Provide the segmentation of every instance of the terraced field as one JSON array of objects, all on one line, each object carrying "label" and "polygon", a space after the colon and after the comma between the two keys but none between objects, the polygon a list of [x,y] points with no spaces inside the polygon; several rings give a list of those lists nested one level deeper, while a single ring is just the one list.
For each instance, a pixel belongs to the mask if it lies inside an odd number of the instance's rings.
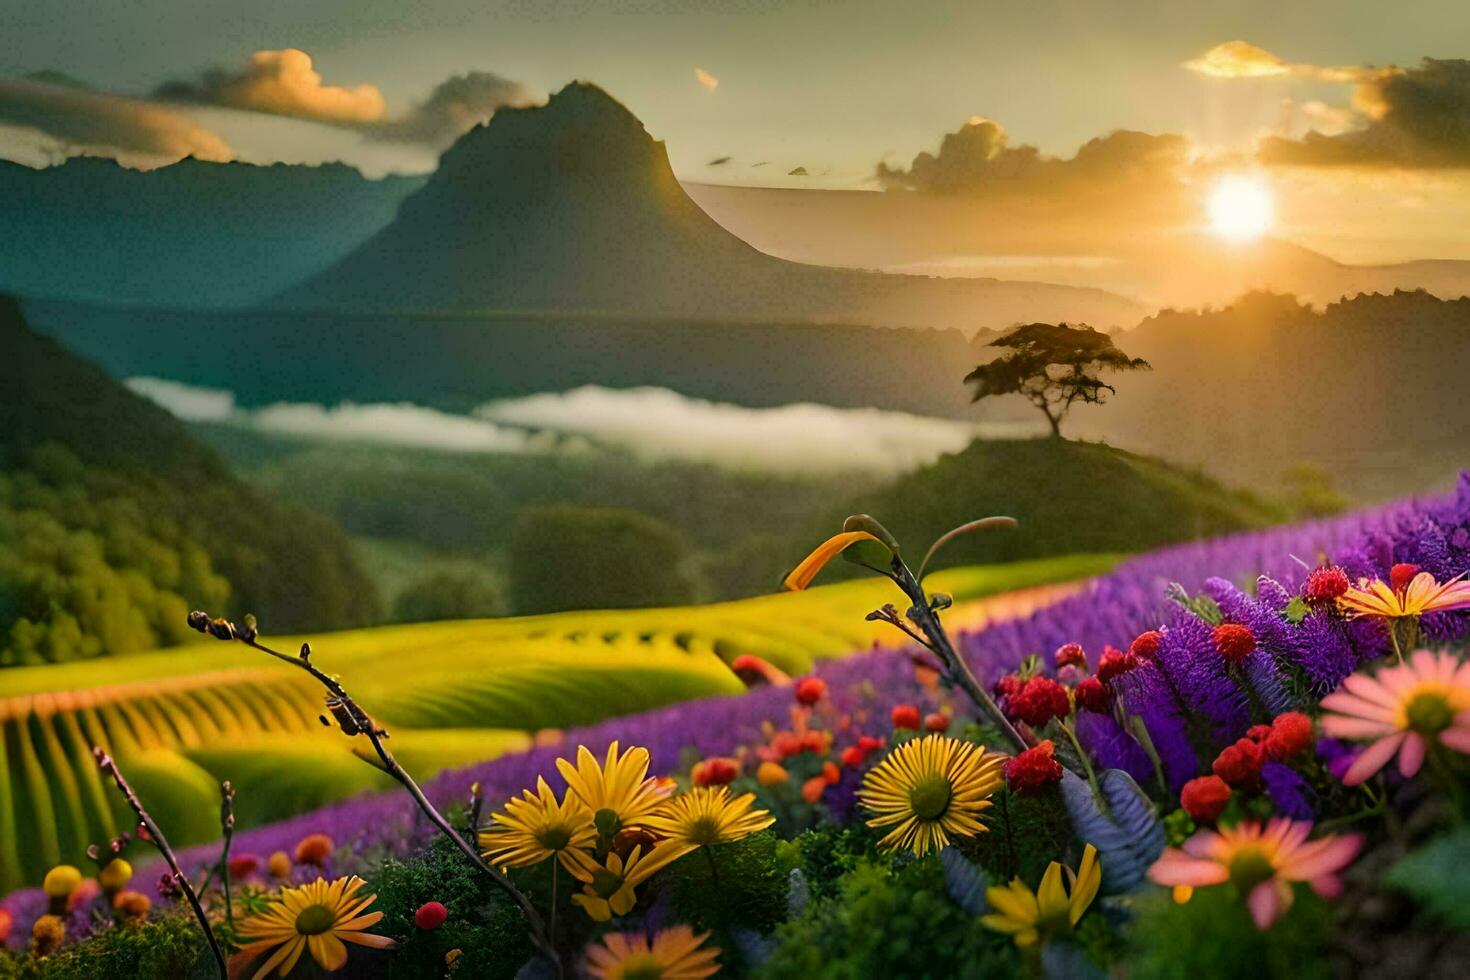
[{"label": "terraced field", "polygon": [[[212,838],[220,778],[236,784],[240,824],[250,826],[385,785],[386,778],[352,756],[350,742],[320,725],[321,692],[306,675],[238,645],[209,642],[131,657],[3,671],[0,682],[0,892],[37,880],[46,868],[131,825],[127,814],[96,774],[88,746],[102,744],[117,757],[172,838],[181,844]],[[393,732],[394,751],[421,776],[527,745],[536,730],[582,724],[692,698],[738,692],[743,686],[726,664],[741,653],[757,654],[793,674],[806,670],[816,658],[836,657],[892,636],[862,615],[894,597],[884,580],[864,580],[788,594],[699,607],[574,613],[500,620],[463,621],[350,631],[311,637],[318,664],[331,671]],[[1101,573],[1115,561],[1110,555],[1077,557],[953,570],[931,576],[931,588],[952,593],[958,602],[948,619],[958,627],[1027,613],[1075,588],[1064,583]],[[294,650],[302,637],[272,638],[279,649]]]}]

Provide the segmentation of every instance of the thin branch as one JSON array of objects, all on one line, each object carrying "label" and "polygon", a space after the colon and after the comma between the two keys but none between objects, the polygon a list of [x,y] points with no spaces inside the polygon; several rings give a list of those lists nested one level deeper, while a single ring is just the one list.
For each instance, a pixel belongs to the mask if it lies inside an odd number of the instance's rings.
[{"label": "thin branch", "polygon": [[221,806],[220,815],[223,843],[219,864],[223,894],[225,903],[226,921],[233,937],[234,929],[229,862],[229,855],[235,824],[234,799],[235,791],[230,781],[226,780],[221,783]]},{"label": "thin branch", "polygon": [[164,858],[169,867],[175,883],[185,894],[207,940],[221,978],[228,978],[228,969],[226,960],[207,918],[198,896],[189,880],[182,870],[174,853],[163,834],[111,757],[100,747],[95,745],[90,748],[100,770],[111,777],[128,804],[137,816],[148,837]]},{"label": "thin branch", "polygon": [[355,701],[336,679],[317,668],[310,660],[311,650],[308,644],[303,644],[299,655],[293,657],[260,644],[253,617],[247,617],[243,630],[226,620],[210,617],[205,613],[197,611],[190,614],[189,623],[194,629],[222,640],[234,640],[305,671],[325,687],[328,693],[326,704],[341,730],[348,736],[366,735],[381,763],[381,768],[405,788],[423,813],[465,856],[479,871],[489,877],[520,909],[530,928],[532,941],[556,966],[559,976],[563,971],[563,965],[546,930],[543,920],[529,900],[509,879],[485,862],[478,850],[466,840],[427,798],[418,784],[396,759],[384,743],[390,734],[378,725]]}]

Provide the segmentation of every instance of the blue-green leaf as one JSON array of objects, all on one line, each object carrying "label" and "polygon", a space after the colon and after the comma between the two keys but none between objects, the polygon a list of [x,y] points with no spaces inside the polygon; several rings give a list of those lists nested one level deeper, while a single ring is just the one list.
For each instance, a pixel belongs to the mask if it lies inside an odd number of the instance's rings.
[{"label": "blue-green leaf", "polygon": [[1147,870],[1161,854],[1165,845],[1165,830],[1152,803],[1128,773],[1109,768],[1099,775],[1100,790],[1107,805],[1107,812],[1099,808],[1086,781],[1068,770],[1064,771],[1061,787],[1063,799],[1078,837],[1098,849],[1102,873],[1101,894],[1114,894],[1130,890],[1142,881]]},{"label": "blue-green leaf", "polygon": [[1435,838],[1392,865],[1383,875],[1384,883],[1411,896],[1432,914],[1454,929],[1470,930],[1470,879],[1464,871],[1470,860],[1470,828],[1464,828]]},{"label": "blue-green leaf", "polygon": [[985,892],[988,881],[983,871],[953,846],[945,846],[940,853],[940,860],[949,896],[963,911],[975,916],[984,915],[989,910]]}]

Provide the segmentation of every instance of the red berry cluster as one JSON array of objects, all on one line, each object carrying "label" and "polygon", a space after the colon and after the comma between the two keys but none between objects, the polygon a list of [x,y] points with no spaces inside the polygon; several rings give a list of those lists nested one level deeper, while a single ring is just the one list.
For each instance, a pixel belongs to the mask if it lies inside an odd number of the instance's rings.
[{"label": "red berry cluster", "polygon": [[922,716],[918,707],[911,704],[900,704],[893,708],[891,714],[891,721],[894,728],[899,729],[917,731],[922,725]]},{"label": "red berry cluster", "polygon": [[691,779],[694,785],[703,787],[727,785],[735,780],[740,774],[740,765],[737,760],[727,757],[712,757],[701,761],[692,766]]},{"label": "red berry cluster", "polygon": [[845,748],[840,757],[842,765],[854,768],[862,766],[873,752],[877,751],[884,747],[887,743],[880,739],[870,736],[862,736],[856,743]]},{"label": "red berry cluster", "polygon": [[1006,710],[1013,717],[1035,728],[1043,726],[1053,718],[1066,718],[1071,712],[1071,702],[1066,688],[1054,679],[1038,675],[1026,679],[1013,687],[1013,692],[1006,695]]},{"label": "red berry cluster", "polygon": [[1189,780],[1181,790],[1180,799],[1181,807],[1198,823],[1213,823],[1218,818],[1230,801],[1232,793],[1230,786],[1219,775],[1208,775]]},{"label": "red berry cluster", "polygon": [[1405,590],[1413,579],[1421,570],[1420,565],[1407,563],[1399,563],[1391,566],[1389,581],[1390,587],[1396,592],[1401,592]]},{"label": "red berry cluster", "polygon": [[1039,793],[1061,781],[1063,774],[1062,766],[1054,759],[1054,743],[1049,740],[1044,740],[1035,746],[1020,753],[1005,763],[1005,773],[1008,786],[1013,792],[1024,795]]},{"label": "red berry cluster", "polygon": [[1075,642],[1071,642],[1058,647],[1053,656],[1054,665],[1058,668],[1072,666],[1087,671],[1088,667],[1085,651],[1081,645]]},{"label": "red berry cluster", "polygon": [[1128,656],[1137,664],[1150,662],[1156,659],[1163,635],[1157,630],[1148,630],[1136,637],[1128,649]]},{"label": "red berry cluster", "polygon": [[1115,678],[1129,672],[1137,666],[1137,661],[1112,646],[1106,646],[1100,658],[1096,675],[1100,681],[1106,684],[1110,682]]},{"label": "red berry cluster", "polygon": [[1257,725],[1250,728],[1245,736],[1223,750],[1217,757],[1212,766],[1214,774],[1236,789],[1254,790],[1259,788],[1261,768],[1267,760],[1288,761],[1301,757],[1315,745],[1315,732],[1312,720],[1300,712],[1288,712],[1276,717],[1270,725]]},{"label": "red berry cluster", "polygon": [[1308,576],[1303,595],[1304,600],[1311,606],[1323,606],[1330,605],[1347,592],[1351,585],[1347,573],[1339,566],[1328,566],[1313,570]]},{"label": "red berry cluster", "polygon": [[795,698],[801,704],[809,707],[815,705],[825,697],[827,692],[827,685],[820,677],[810,676],[799,680],[795,686]]},{"label": "red berry cluster", "polygon": [[1215,627],[1213,634],[1213,642],[1218,653],[1231,664],[1239,664],[1257,649],[1256,638],[1250,627],[1241,624],[1225,623]]}]

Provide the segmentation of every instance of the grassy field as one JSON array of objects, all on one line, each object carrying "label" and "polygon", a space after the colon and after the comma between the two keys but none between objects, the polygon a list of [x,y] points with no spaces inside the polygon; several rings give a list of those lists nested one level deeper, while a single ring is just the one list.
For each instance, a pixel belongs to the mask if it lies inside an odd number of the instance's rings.
[{"label": "grassy field", "polygon": [[[229,777],[238,788],[241,825],[254,825],[387,784],[385,777],[352,756],[349,741],[320,725],[321,692],[308,676],[237,644],[206,642],[154,653],[0,672],[0,892],[37,880],[47,867],[132,825],[115,796],[98,778],[87,747],[99,743],[113,752],[177,844],[214,837],[218,780]],[[793,674],[807,670],[815,659],[839,656],[892,636],[862,616],[895,596],[885,580],[874,579],[734,602],[678,608],[567,613],[525,618],[434,623],[339,632],[310,637],[318,664],[333,673],[394,733],[394,750],[420,776],[524,746],[536,730],[582,724],[692,698],[738,692],[744,688],[726,664],[742,652],[759,655]],[[947,571],[931,577],[931,589],[953,593],[958,604],[948,618],[957,627],[976,625],[988,617],[1024,614],[1059,594],[1042,586],[1096,575],[1114,564],[1113,556],[1086,555]],[[267,637],[279,649],[294,651],[304,637]]]}]

